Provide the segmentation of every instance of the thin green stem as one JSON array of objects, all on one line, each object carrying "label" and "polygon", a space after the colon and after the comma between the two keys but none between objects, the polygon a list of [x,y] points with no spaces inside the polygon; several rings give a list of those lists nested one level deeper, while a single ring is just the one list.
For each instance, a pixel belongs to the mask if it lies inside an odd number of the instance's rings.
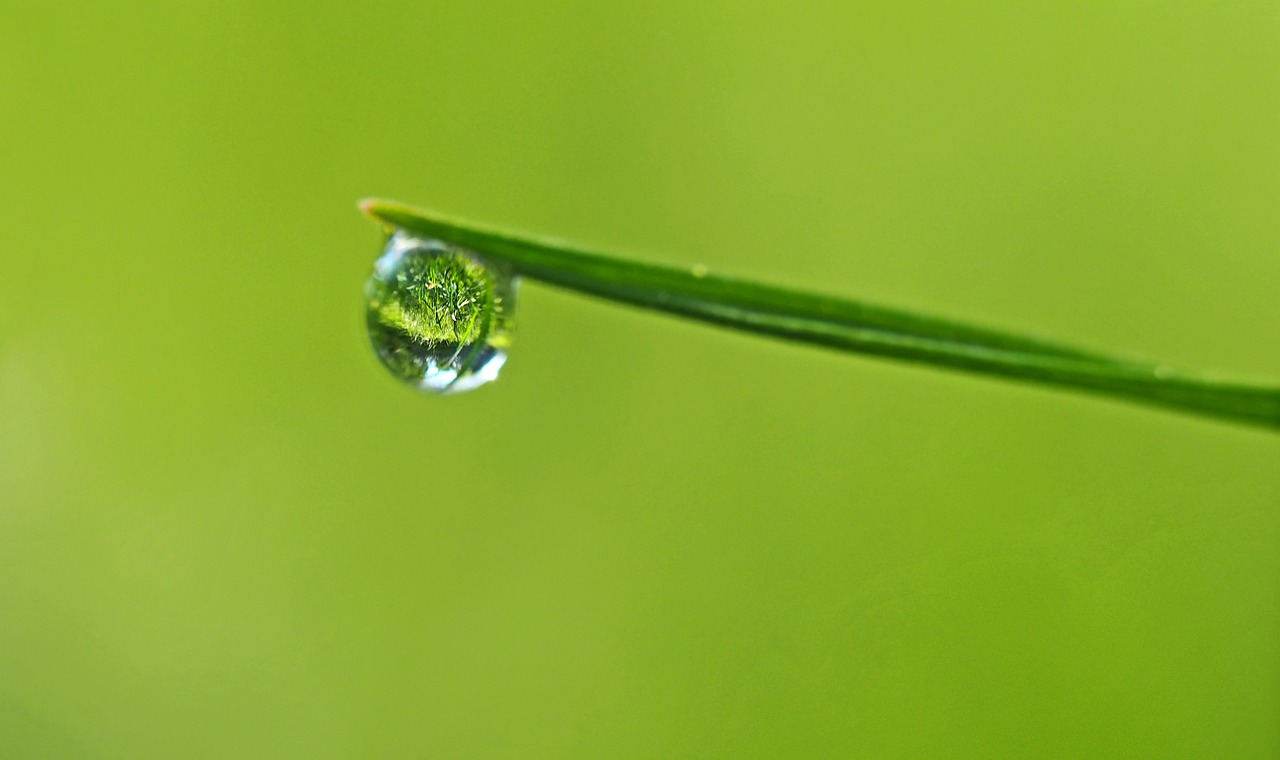
[{"label": "thin green stem", "polygon": [[490,229],[391,201],[365,200],[360,209],[380,223],[472,250],[483,258],[509,265],[517,275],[604,298],[751,332],[860,353],[1097,393],[1272,428],[1280,428],[1280,385],[1218,377],[1133,358],[1097,352],[904,311],[710,274],[700,267],[684,268],[631,261],[584,251],[562,241]]}]

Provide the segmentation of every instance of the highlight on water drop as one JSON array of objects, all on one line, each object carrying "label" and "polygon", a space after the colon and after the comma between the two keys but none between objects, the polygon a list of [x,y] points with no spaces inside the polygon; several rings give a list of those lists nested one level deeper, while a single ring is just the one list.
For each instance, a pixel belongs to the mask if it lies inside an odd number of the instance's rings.
[{"label": "highlight on water drop", "polygon": [[390,236],[365,286],[368,331],[373,349],[384,366],[400,380],[422,391],[444,394],[467,391],[495,380],[507,357],[513,325],[516,281],[508,270],[484,261],[482,256],[463,248],[397,231]]}]

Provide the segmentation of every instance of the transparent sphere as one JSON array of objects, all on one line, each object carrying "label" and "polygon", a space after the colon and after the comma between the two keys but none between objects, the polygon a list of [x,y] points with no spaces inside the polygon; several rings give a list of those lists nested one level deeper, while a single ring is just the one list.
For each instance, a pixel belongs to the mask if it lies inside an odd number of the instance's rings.
[{"label": "transparent sphere", "polygon": [[458,247],[397,231],[391,235],[366,284],[367,322],[372,347],[383,365],[396,377],[419,390],[436,393],[454,393],[472,389],[496,379],[506,359],[513,322],[515,282],[509,271],[487,263],[474,253]]}]

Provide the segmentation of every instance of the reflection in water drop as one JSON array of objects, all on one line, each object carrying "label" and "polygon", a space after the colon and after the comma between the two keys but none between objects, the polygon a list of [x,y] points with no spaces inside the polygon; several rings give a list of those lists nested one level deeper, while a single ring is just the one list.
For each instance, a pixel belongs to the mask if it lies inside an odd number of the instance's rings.
[{"label": "reflection in water drop", "polygon": [[474,253],[442,242],[418,238],[399,230],[391,235],[365,286],[367,323],[373,348],[383,364],[396,377],[420,390],[437,393],[452,393],[473,389],[495,379],[506,359],[513,324],[515,281],[508,271],[485,262]]}]

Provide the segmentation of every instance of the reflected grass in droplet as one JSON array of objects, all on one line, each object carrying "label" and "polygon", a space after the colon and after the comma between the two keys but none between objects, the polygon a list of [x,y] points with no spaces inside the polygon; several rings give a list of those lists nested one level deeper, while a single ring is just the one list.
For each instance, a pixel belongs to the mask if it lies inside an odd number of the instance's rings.
[{"label": "reflected grass in droplet", "polygon": [[487,263],[474,253],[458,247],[397,231],[391,235],[366,284],[367,320],[371,343],[378,358],[395,377],[420,390],[437,393],[462,392],[493,381],[506,359],[505,348],[509,345],[514,305],[514,280],[507,269]]}]

